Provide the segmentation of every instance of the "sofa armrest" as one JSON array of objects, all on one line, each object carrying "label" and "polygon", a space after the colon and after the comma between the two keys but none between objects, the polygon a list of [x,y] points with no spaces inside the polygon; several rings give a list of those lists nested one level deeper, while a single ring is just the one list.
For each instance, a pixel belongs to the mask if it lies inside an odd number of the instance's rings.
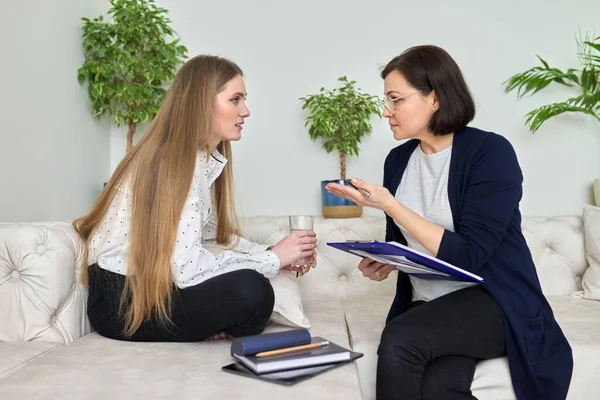
[{"label": "sofa armrest", "polygon": [[83,249],[76,233],[69,222],[42,222],[38,223],[0,223],[0,334],[0,341],[43,341],[67,344],[91,331],[86,313],[87,297],[87,289],[80,284]]}]

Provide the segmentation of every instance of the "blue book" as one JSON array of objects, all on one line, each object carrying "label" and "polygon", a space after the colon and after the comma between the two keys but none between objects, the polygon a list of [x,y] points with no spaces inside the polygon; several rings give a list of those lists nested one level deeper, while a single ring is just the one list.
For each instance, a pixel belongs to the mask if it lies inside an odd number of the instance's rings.
[{"label": "blue book", "polygon": [[344,242],[332,242],[326,243],[330,246],[349,253],[365,258],[370,258],[376,261],[388,264],[395,265],[397,270],[422,279],[428,279],[447,280],[479,283],[483,283],[483,279],[479,276],[468,271],[462,269],[437,258],[398,243],[394,242],[362,241],[348,241]]},{"label": "blue book", "polygon": [[231,345],[231,355],[247,356],[261,352],[303,345],[311,343],[312,336],[307,329],[299,328],[280,332],[266,333],[242,337],[234,338]]}]

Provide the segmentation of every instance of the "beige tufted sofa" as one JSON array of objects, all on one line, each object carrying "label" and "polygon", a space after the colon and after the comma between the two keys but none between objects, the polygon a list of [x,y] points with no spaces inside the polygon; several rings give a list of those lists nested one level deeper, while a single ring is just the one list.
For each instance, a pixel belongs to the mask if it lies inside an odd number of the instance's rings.
[{"label": "beige tufted sofa", "polygon": [[[395,278],[379,283],[367,281],[356,268],[359,259],[328,247],[325,242],[350,239],[384,239],[384,218],[367,217],[348,220],[316,220],[315,228],[319,241],[318,268],[300,279],[304,309],[312,324],[310,332],[351,347],[365,355],[354,364],[344,366],[292,387],[285,387],[239,377],[221,372],[220,367],[231,362],[228,342],[209,342],[182,344],[164,343],[129,343],[105,339],[92,332],[86,317],[86,291],[78,281],[81,262],[81,248],[70,225],[64,222],[50,223],[0,223],[0,399],[131,399],[134,394],[153,399],[352,399],[373,399],[375,390],[376,349],[386,314],[394,294]],[[525,218],[523,227],[534,257],[543,288],[574,351],[575,366],[569,399],[600,399],[600,302],[580,298],[581,278],[587,267],[581,217]],[[500,358],[479,363],[473,383],[473,392],[478,399],[505,400],[513,398],[506,359]],[[283,217],[254,217],[241,220],[243,231],[250,240],[273,244],[287,233],[287,219]],[[269,330],[282,328],[270,325]]]}]

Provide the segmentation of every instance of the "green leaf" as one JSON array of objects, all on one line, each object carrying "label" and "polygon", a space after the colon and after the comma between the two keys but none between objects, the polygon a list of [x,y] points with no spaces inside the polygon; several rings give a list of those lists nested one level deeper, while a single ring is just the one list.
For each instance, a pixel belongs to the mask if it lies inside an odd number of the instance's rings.
[{"label": "green leaf", "polygon": [[[589,46],[598,51],[600,51],[600,43],[594,43],[589,41],[585,41],[587,42],[583,42],[588,46]],[[595,39],[598,40],[599,40],[599,38]]]},{"label": "green leaf", "polygon": [[600,121],[600,117],[594,114],[594,112],[588,109],[572,105],[570,101],[565,101],[565,102],[549,104],[538,108],[532,111],[527,114],[526,124],[529,125],[531,131],[536,132],[541,126],[545,122],[551,118],[564,113],[571,112],[578,112],[590,115],[594,117]]},{"label": "green leaf", "polygon": [[597,72],[586,68],[586,69],[583,70],[581,80],[581,85],[585,90],[590,91],[594,91],[596,87],[597,83]]},{"label": "green leaf", "polygon": [[543,65],[546,69],[550,69],[550,68],[547,62],[538,55],[535,56],[541,61]]},{"label": "green leaf", "polygon": [[555,68],[538,67],[534,67],[524,72],[514,75],[504,82],[505,84],[505,92],[509,92],[516,89],[518,97],[523,97],[529,94],[532,95],[538,92],[553,82],[556,82],[567,86],[571,86],[571,84],[564,81],[567,80],[577,84],[578,83],[578,79],[573,70],[568,70],[567,72],[563,72]]},{"label": "green leaf", "polygon": [[86,68],[82,67],[78,69],[78,74],[77,78],[79,83],[82,84],[85,82],[87,74],[87,72]]}]

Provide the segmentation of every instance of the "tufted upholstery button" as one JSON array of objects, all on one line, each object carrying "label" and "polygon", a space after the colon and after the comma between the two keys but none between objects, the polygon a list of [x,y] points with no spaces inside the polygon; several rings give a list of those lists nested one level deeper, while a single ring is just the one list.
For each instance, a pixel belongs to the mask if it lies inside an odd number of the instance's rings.
[{"label": "tufted upholstery button", "polygon": [[339,280],[343,282],[347,280],[347,275],[342,274],[341,276],[340,274]]},{"label": "tufted upholstery button", "polygon": [[37,249],[37,251],[39,254],[43,254],[47,251],[47,247],[44,245],[39,245]]},{"label": "tufted upholstery button", "polygon": [[50,319],[51,324],[55,324],[57,319],[56,315],[54,314],[53,314]]},{"label": "tufted upholstery button", "polygon": [[12,278],[17,279],[21,276],[20,275],[19,271],[15,270],[14,269],[11,273]]}]

